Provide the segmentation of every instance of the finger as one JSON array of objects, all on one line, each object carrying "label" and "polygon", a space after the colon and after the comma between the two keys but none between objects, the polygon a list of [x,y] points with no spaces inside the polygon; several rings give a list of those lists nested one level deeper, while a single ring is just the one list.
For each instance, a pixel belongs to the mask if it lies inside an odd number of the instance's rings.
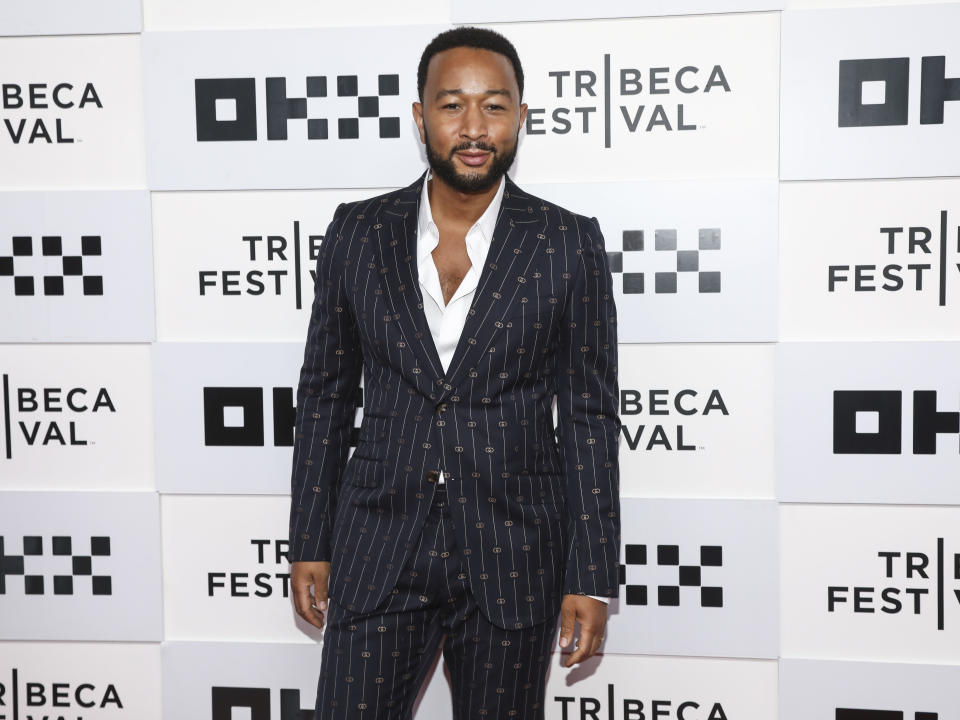
[{"label": "finger", "polygon": [[593,630],[585,626],[581,623],[579,637],[577,643],[577,649],[569,657],[567,661],[567,668],[586,659],[592,655],[597,633]]},{"label": "finger", "polygon": [[316,627],[322,630],[324,623],[324,616],[322,612],[314,606],[314,599],[310,592],[310,577],[299,578],[294,587],[295,606],[298,614],[305,620]]},{"label": "finger", "polygon": [[561,620],[559,646],[562,648],[567,648],[573,642],[574,623],[576,615],[575,610],[571,605],[565,604],[561,606]]}]

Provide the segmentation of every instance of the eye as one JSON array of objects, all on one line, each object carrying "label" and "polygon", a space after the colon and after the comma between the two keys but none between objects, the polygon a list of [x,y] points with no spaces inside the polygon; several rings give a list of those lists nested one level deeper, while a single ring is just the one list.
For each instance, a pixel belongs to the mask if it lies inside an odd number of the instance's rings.
[{"label": "eye", "polygon": [[451,102],[446,104],[442,106],[443,109],[450,108],[456,108],[460,106],[456,103]]},{"label": "eye", "polygon": [[495,110],[501,110],[505,108],[501,105],[495,104],[492,104],[488,105],[488,108]]}]

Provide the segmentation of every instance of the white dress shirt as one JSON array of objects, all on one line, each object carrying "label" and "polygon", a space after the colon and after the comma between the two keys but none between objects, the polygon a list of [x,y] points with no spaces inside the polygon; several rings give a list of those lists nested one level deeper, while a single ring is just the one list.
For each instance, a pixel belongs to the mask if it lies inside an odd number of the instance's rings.
[{"label": "white dress shirt", "polygon": [[[497,192],[486,209],[468,231],[465,238],[467,254],[472,264],[449,302],[445,304],[438,271],[431,252],[439,245],[439,231],[434,221],[429,201],[428,182],[433,174],[429,170],[423,185],[418,215],[418,233],[416,247],[418,275],[425,315],[445,373],[448,369],[466,321],[493,236],[505,188],[505,178],[501,178]],[[589,596],[607,603],[610,598]],[[438,483],[444,484],[444,474],[440,472]]]}]

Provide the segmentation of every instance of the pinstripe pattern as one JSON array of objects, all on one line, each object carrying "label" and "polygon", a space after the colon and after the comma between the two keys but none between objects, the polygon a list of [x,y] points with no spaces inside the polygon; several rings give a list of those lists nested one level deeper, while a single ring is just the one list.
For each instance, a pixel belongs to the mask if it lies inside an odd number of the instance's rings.
[{"label": "pinstripe pattern", "polygon": [[[290,560],[331,560],[330,596],[351,612],[370,612],[384,601],[417,543],[437,485],[427,475],[432,468],[444,468],[457,543],[464,556],[468,587],[485,617],[500,628],[526,628],[557,615],[563,593],[616,597],[620,539],[618,446],[619,442],[616,313],[604,241],[597,222],[522,192],[509,177],[488,254],[464,329],[446,373],[441,365],[424,313],[417,275],[415,246],[417,209],[425,173],[408,188],[338,207],[320,250],[317,283],[298,390],[292,481]],[[361,371],[364,379],[364,413],[355,453],[346,461]],[[557,443],[550,409],[556,394],[560,425]]]},{"label": "pinstripe pattern", "polygon": [[444,661],[450,673],[455,720],[470,718],[515,718],[523,720],[543,717],[543,697],[557,618],[529,628],[507,631],[489,622],[479,610],[467,585],[464,559],[455,544],[453,522],[444,490],[437,492],[418,543],[385,602],[370,613],[353,613],[332,600],[327,614],[315,716],[327,720],[410,718],[416,696],[442,640]]}]

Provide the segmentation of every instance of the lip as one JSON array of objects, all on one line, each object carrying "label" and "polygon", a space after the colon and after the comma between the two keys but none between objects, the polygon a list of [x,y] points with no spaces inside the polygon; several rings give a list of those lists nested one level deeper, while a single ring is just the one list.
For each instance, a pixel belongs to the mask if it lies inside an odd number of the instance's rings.
[{"label": "lip", "polygon": [[458,152],[457,155],[464,164],[471,166],[479,166],[485,163],[487,158],[491,154],[488,152]]}]

